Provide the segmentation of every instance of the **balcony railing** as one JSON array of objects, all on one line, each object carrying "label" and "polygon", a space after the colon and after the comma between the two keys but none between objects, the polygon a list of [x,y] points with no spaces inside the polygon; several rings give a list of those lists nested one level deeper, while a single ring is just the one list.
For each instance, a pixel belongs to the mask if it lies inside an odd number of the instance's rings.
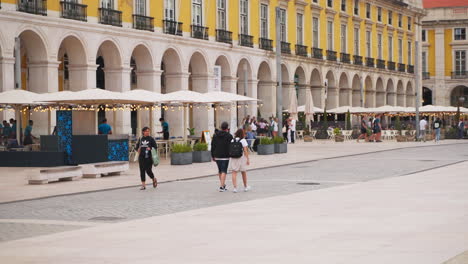
[{"label": "balcony railing", "polygon": [[303,56],[306,57],[308,56],[308,52],[307,51],[308,47],[306,46],[301,45],[297,44],[295,45],[296,49],[295,54],[299,56]]},{"label": "balcony railing", "polygon": [[350,54],[345,53],[341,53],[340,56],[340,61],[344,63],[348,63],[348,65],[351,61],[350,58],[351,58]]},{"label": "balcony railing", "polygon": [[134,29],[150,31],[154,31],[154,18],[140,15],[135,15],[134,13],[133,18],[133,27]]},{"label": "balcony railing", "polygon": [[191,25],[191,37],[194,38],[206,40],[208,40],[208,27],[206,27],[195,25]]},{"label": "balcony railing", "polygon": [[263,38],[259,38],[260,49],[262,49],[272,51],[273,49],[273,41],[269,39]]},{"label": "balcony railing", "polygon": [[389,61],[387,63],[388,70],[394,70],[396,69],[396,65],[395,62]]},{"label": "balcony railing", "polygon": [[366,57],[366,66],[369,67],[373,67],[371,68],[375,67],[375,60],[374,58]]},{"label": "balcony railing", "polygon": [[100,13],[99,19],[99,23],[109,25],[122,27],[122,11],[112,9],[108,8],[99,8],[99,15]]},{"label": "balcony railing", "polygon": [[381,69],[385,69],[385,60],[377,59],[377,68]]},{"label": "balcony railing", "polygon": [[247,47],[249,47],[253,48],[253,36],[249,35],[239,34],[239,45]]},{"label": "balcony railing", "polygon": [[405,72],[406,70],[406,65],[401,63],[399,63],[398,66],[398,71],[401,72]]},{"label": "balcony railing", "polygon": [[336,51],[328,50],[327,51],[327,60],[332,61],[337,61],[337,53]]},{"label": "balcony railing", "polygon": [[182,36],[182,29],[183,23],[172,20],[163,20],[164,28],[164,33],[167,34]]},{"label": "balcony railing", "polygon": [[468,72],[466,71],[454,71],[456,72],[451,72],[452,79],[468,79]]},{"label": "balcony railing", "polygon": [[430,79],[430,73],[428,72],[422,72],[422,79]]},{"label": "balcony railing", "polygon": [[290,54],[291,54],[291,52],[290,43],[286,42],[283,42],[282,40],[281,45],[281,53]]},{"label": "balcony railing", "polygon": [[353,60],[355,65],[363,65],[363,57],[358,55],[354,55]]},{"label": "balcony railing", "polygon": [[229,44],[232,44],[232,32],[224,30],[218,29],[216,31],[216,41]]},{"label": "balcony railing", "polygon": [[63,18],[76,20],[81,21],[87,21],[87,5],[80,4],[72,2],[66,2],[62,1],[60,2],[61,8],[61,17]]},{"label": "balcony railing", "polygon": [[410,73],[414,73],[414,65],[407,65],[407,72]]},{"label": "balcony railing", "polygon": [[312,48],[313,56],[313,58],[319,59],[323,59],[323,50],[319,48]]},{"label": "balcony railing", "polygon": [[47,14],[47,1],[45,0],[31,0],[27,1],[23,0],[17,0],[17,11],[33,14],[41,15],[46,16]]}]

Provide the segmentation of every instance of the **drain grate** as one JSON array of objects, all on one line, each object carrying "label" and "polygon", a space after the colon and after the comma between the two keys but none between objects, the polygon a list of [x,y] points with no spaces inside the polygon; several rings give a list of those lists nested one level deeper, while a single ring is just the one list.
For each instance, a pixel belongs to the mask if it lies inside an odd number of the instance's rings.
[{"label": "drain grate", "polygon": [[117,221],[125,219],[124,217],[120,217],[104,216],[100,216],[98,217],[91,218],[88,220],[93,221]]},{"label": "drain grate", "polygon": [[299,182],[296,184],[301,185],[320,185],[320,183],[312,182]]}]

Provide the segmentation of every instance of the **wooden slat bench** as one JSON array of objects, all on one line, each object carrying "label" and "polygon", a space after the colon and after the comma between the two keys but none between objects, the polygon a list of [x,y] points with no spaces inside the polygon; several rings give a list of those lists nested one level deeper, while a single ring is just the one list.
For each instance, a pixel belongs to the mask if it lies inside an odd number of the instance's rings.
[{"label": "wooden slat bench", "polygon": [[102,176],[103,174],[111,176],[112,175],[120,175],[122,171],[123,172],[129,170],[129,162],[127,161],[108,161],[110,162],[105,162],[85,164],[80,165],[83,169],[83,178],[97,178]]},{"label": "wooden slat bench", "polygon": [[30,175],[29,174],[28,181],[29,184],[45,184],[54,181],[71,181],[79,178],[83,175],[81,166],[61,166],[59,167],[44,168],[39,170],[39,173]]}]

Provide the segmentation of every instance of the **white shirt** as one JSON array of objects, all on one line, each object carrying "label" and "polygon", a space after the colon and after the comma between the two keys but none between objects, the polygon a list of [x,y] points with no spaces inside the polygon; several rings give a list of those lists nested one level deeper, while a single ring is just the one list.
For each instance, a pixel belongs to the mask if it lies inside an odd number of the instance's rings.
[{"label": "white shirt", "polygon": [[274,120],[271,124],[272,127],[273,125],[273,131],[276,131],[277,133],[278,129],[278,123],[275,121]]},{"label": "white shirt", "polygon": [[296,131],[296,121],[297,120],[293,119],[291,121],[291,129],[292,131]]},{"label": "white shirt", "polygon": [[251,125],[252,131],[256,131],[257,129],[257,125],[256,127],[255,123],[252,122],[250,125]]},{"label": "white shirt", "polygon": [[[248,147],[248,143],[246,139],[245,138],[241,139],[240,138],[236,137],[235,140],[239,141],[238,140],[240,139],[240,143],[241,143],[243,147]],[[233,140],[232,138],[231,142],[234,142],[234,138]]]},{"label": "white shirt", "polygon": [[427,122],[425,119],[423,119],[421,120],[419,126],[420,124],[420,130],[426,130]]}]

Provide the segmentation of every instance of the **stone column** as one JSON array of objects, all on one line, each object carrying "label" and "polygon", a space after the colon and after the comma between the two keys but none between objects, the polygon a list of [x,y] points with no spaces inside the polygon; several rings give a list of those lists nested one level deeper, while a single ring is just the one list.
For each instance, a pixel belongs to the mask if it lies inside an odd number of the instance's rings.
[{"label": "stone column", "polygon": [[352,92],[351,88],[347,88],[345,87],[339,89],[339,106],[350,106],[352,101],[352,96],[351,98],[352,93],[350,92]]},{"label": "stone column", "polygon": [[[180,136],[184,136],[184,109],[177,107],[171,107],[166,111],[165,109],[165,119],[169,124],[170,131],[170,135],[176,137]],[[173,92],[181,90],[188,90],[188,79],[191,73],[185,72],[181,72],[179,73],[171,73],[165,74],[165,78],[166,82],[165,84],[167,93]],[[188,120],[185,121],[188,122]]]},{"label": "stone column", "polygon": [[329,110],[338,107],[339,100],[338,87],[328,87],[328,92],[326,104],[326,109]]},{"label": "stone column", "polygon": [[[432,91],[432,105],[443,105],[445,104],[450,105],[450,99],[446,102],[444,102],[444,90],[446,89],[445,78],[446,74],[445,69],[446,64],[445,57],[445,28],[441,27],[435,28],[435,44],[434,42],[435,48],[435,83],[434,87]],[[422,90],[420,90],[421,99],[422,97]],[[415,87],[415,89],[419,89],[419,87]],[[453,62],[447,62],[450,64]]]},{"label": "stone column", "polygon": [[299,85],[298,96],[298,106],[305,105],[306,101],[306,94],[307,96],[306,90],[309,89],[310,89],[310,85],[302,84]]},{"label": "stone column", "polygon": [[375,107],[376,105],[375,103],[376,91],[372,90],[366,90],[365,93],[365,102],[364,104],[366,108]]},{"label": "stone column", "polygon": [[[217,111],[216,123],[215,126],[219,129],[222,122],[229,122],[231,130],[237,130],[238,125],[237,124],[237,103],[233,103],[232,105],[226,105],[221,111]],[[222,78],[222,91],[237,94],[237,87],[238,77],[224,76]]]},{"label": "stone column", "polygon": [[283,82],[282,85],[282,100],[283,110],[285,110],[289,109],[290,103],[290,89],[294,89],[295,91],[295,84],[293,83],[287,83]]},{"label": "stone column", "polygon": [[264,117],[276,116],[276,82],[266,81],[259,81],[258,86],[258,99],[260,99],[263,105],[260,109],[261,115]]},{"label": "stone column", "polygon": [[[118,92],[125,92],[130,90],[130,79],[131,67],[122,67],[120,68],[104,68],[105,75],[106,89],[111,91]],[[131,115],[130,111],[126,111],[116,110],[118,111],[107,112],[106,117],[113,130],[113,134],[117,134],[126,135],[131,134]]]},{"label": "stone column", "polygon": [[[249,97],[256,98],[257,100],[258,96],[257,88],[258,86],[258,80],[249,80],[248,83],[248,87],[247,96]],[[254,102],[249,102],[248,105],[247,113],[251,116],[257,116],[258,114],[258,104],[255,100]]]},{"label": "stone column", "polygon": [[[4,58],[0,58],[0,92],[4,92],[6,91],[13,90],[15,86],[14,73],[15,58],[13,57],[2,57]],[[1,111],[0,113],[0,117],[2,121],[5,120],[9,120],[10,118],[14,118],[15,115],[13,111]]]},{"label": "stone column", "polygon": [[68,68],[69,68],[69,76],[70,90],[73,91],[80,91],[80,90],[96,88],[96,73],[97,65],[93,64],[82,65],[74,64],[70,64]]},{"label": "stone column", "polygon": [[[205,105],[198,107],[194,107],[192,111],[193,111],[193,127],[195,127],[195,135],[201,135],[202,131],[208,130],[212,133],[214,133],[214,109],[212,108],[212,104],[210,104],[205,106]],[[192,75],[192,89],[197,92],[204,93],[214,90],[214,85],[209,85],[214,83],[214,76],[204,75]]]},{"label": "stone column", "polygon": [[391,106],[396,106],[396,93],[394,92],[388,92],[387,95],[387,104]]},{"label": "stone column", "polygon": [[[162,71],[155,69],[151,70],[138,71],[136,72],[137,76],[138,88],[154,92],[161,93],[161,77]],[[160,108],[154,107],[153,111],[151,107],[149,110],[143,109],[138,110],[139,123],[140,123],[142,128],[146,126],[150,127],[151,133],[153,136],[157,136],[157,132],[163,131],[159,120],[161,116],[161,112]],[[152,123],[150,120],[150,115],[152,115]],[[138,136],[142,131],[137,131]]]}]

